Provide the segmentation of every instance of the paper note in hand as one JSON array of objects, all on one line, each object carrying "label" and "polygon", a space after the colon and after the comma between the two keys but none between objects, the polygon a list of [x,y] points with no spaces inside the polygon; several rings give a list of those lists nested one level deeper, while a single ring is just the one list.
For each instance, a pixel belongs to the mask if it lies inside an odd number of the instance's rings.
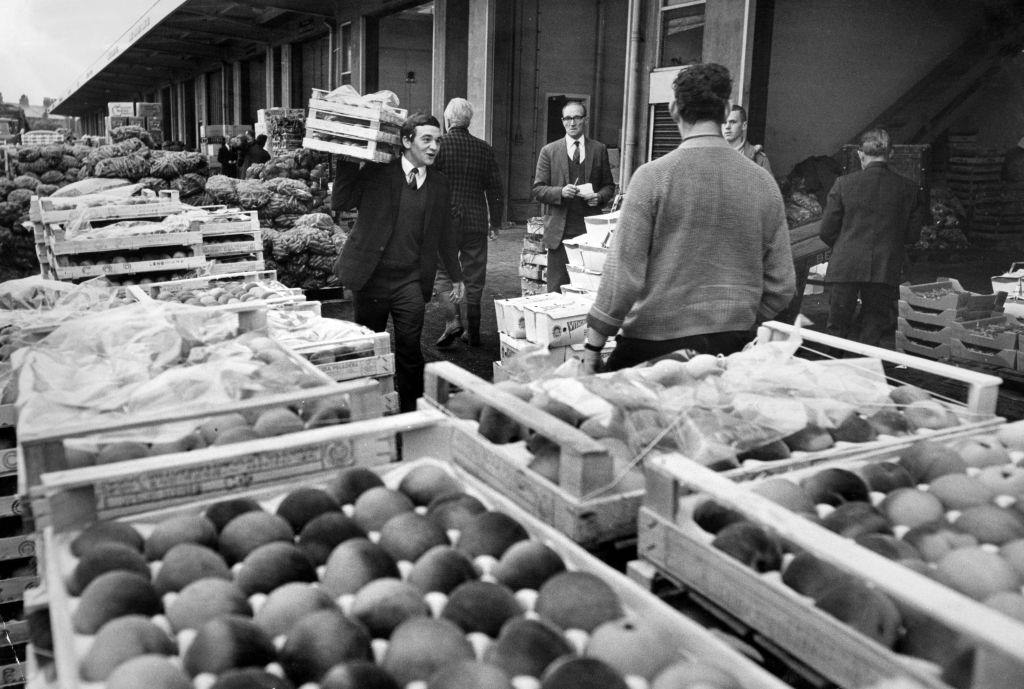
[{"label": "paper note in hand", "polygon": [[586,183],[578,186],[579,195],[585,198],[594,195],[594,191],[592,183]]}]

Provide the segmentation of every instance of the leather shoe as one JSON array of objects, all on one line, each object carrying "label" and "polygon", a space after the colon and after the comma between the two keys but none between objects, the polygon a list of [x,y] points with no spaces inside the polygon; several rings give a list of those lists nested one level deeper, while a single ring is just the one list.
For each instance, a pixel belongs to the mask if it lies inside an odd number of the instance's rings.
[{"label": "leather shoe", "polygon": [[435,343],[438,348],[447,348],[452,346],[455,342],[463,333],[464,328],[460,325],[455,325],[447,324],[444,331],[441,336]]}]

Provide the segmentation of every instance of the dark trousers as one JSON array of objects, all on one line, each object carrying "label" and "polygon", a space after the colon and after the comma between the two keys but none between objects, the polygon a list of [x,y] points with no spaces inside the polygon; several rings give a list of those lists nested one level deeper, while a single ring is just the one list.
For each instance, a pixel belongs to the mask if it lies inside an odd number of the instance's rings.
[{"label": "dark trousers", "polygon": [[[466,305],[479,305],[482,301],[482,296],[485,284],[488,255],[488,236],[486,232],[464,232],[460,241],[459,250],[459,260],[463,272],[466,294]],[[439,294],[449,292],[452,288],[452,282],[444,267],[440,264],[435,281],[435,291]]]},{"label": "dark trousers", "polygon": [[702,334],[658,341],[617,336],[614,348],[604,370],[612,371],[633,366],[671,353],[683,349],[691,349],[699,353],[728,355],[742,350],[744,346],[753,339],[753,333],[749,331],[727,331],[723,332]]},{"label": "dark trousers", "polygon": [[[884,334],[892,328],[894,306],[897,296],[897,286],[881,283],[858,282],[837,282],[828,284],[829,292],[829,313],[826,329],[829,334],[874,346],[878,346]],[[860,314],[856,314],[858,295],[861,302]]]},{"label": "dark trousers", "polygon": [[386,332],[389,315],[392,320],[395,340],[396,384],[402,412],[415,411],[417,399],[422,396],[424,388],[424,359],[421,348],[421,337],[424,321],[424,301],[417,269],[400,274],[377,271],[361,290],[353,292],[354,317],[356,322],[378,332]]}]

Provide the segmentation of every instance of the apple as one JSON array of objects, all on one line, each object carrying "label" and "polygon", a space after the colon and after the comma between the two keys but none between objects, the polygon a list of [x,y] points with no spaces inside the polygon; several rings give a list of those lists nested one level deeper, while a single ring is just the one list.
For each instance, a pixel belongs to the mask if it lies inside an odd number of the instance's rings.
[{"label": "apple", "polygon": [[940,476],[952,473],[965,473],[967,465],[956,451],[944,444],[935,441],[924,439],[916,442],[901,452],[898,463],[908,471],[914,481],[918,483],[927,483]]},{"label": "apple", "polygon": [[956,450],[967,465],[980,468],[990,466],[996,466],[1013,463],[1006,449],[994,435],[981,435],[964,439],[955,446]]},{"label": "apple", "polygon": [[887,493],[900,487],[913,487],[915,482],[906,468],[896,462],[874,462],[868,463],[855,470],[872,491]]},{"label": "apple", "polygon": [[869,493],[867,485],[857,475],[850,471],[838,468],[828,468],[817,472],[804,479],[801,484],[816,504],[822,503],[836,506],[844,502],[855,501],[869,502]]},{"label": "apple", "polygon": [[979,543],[974,536],[961,530],[942,519],[914,527],[904,534],[903,540],[914,546],[920,553],[922,558],[929,562],[937,562],[949,553],[957,549],[965,547],[975,546]]},{"label": "apple", "polygon": [[979,481],[993,490],[999,495],[1019,496],[1024,494],[1024,468],[1012,465],[1004,465],[1002,466],[991,466],[983,468],[977,476]]},{"label": "apple", "polygon": [[889,493],[879,506],[880,510],[889,520],[893,525],[903,525],[911,528],[941,519],[944,515],[945,511],[943,504],[936,496],[916,488],[899,488]]}]

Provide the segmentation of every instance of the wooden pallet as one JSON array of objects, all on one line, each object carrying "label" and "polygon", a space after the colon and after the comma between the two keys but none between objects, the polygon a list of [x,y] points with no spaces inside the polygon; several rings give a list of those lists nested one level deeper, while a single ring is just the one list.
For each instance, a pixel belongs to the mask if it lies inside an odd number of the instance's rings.
[{"label": "wooden pallet", "polygon": [[[914,608],[950,629],[1024,664],[1024,625],[895,562],[882,557],[746,489],[751,485],[736,483],[678,455],[651,456],[647,464],[647,494],[639,516],[638,556],[657,570],[695,590],[827,678],[844,687],[863,687],[899,676],[912,678],[926,688],[949,689],[930,663],[893,652],[828,615],[773,577],[762,575],[710,545],[711,537],[692,522],[693,508],[706,496],[777,535],[792,549],[802,549],[870,583],[902,605]],[[870,457],[881,459],[895,455],[881,451]]]},{"label": "wooden pallet", "polygon": [[510,495],[520,506],[582,545],[593,546],[630,537],[636,533],[636,515],[643,491],[605,493],[596,497],[586,498],[592,493],[608,486],[614,479],[613,459],[605,447],[583,432],[449,362],[433,362],[426,365],[424,396],[418,404],[443,408],[456,389],[470,392],[515,421],[541,434],[560,446],[560,469],[558,486],[526,466],[529,453],[522,444],[496,445],[479,434],[473,421],[454,421],[450,442],[452,460],[494,488]]},{"label": "wooden pallet", "polygon": [[[409,471],[428,463],[440,466],[464,485],[467,491],[490,509],[503,512],[519,522],[531,537],[544,543],[557,552],[569,569],[587,572],[599,578],[612,588],[627,613],[642,617],[658,629],[660,638],[682,657],[700,658],[725,670],[742,686],[763,689],[788,689],[785,684],[756,665],[727,643],[582,549],[495,490],[456,467],[432,458],[444,452],[445,422],[434,413],[422,411],[379,421],[382,428],[390,429],[389,440],[394,443],[394,435],[401,433],[407,460],[400,465],[377,467],[387,485],[394,488]],[[71,599],[62,580],[70,565],[68,545],[82,526],[81,521],[67,530],[49,526],[44,533],[50,608],[58,676],[64,689],[85,689],[78,678],[79,644],[86,638],[74,636],[71,624]],[[142,528],[168,517],[196,513],[213,500],[212,494],[172,509],[137,511],[125,520]],[[310,479],[299,483],[280,481],[257,490],[233,491],[232,497],[244,496],[265,501],[276,499],[299,485],[322,485]],[[82,488],[92,490],[96,485],[78,480]],[[383,432],[377,435],[383,441]]]}]

